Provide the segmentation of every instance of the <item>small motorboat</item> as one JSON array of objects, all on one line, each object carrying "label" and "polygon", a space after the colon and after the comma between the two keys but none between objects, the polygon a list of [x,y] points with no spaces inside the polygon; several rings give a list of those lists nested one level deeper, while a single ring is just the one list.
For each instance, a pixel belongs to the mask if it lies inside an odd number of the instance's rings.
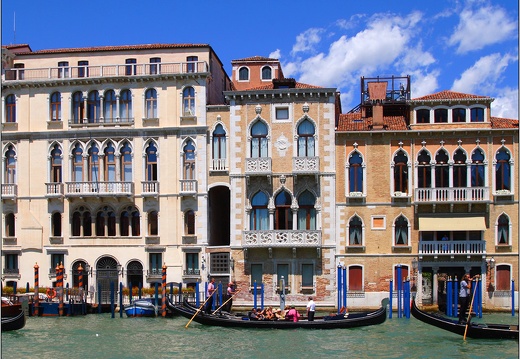
[{"label": "small motorboat", "polygon": [[10,331],[22,329],[26,325],[27,307],[27,302],[22,303],[18,302],[13,303],[12,301],[6,298],[2,297],[1,322],[1,331]]},{"label": "small motorboat", "polygon": [[154,302],[152,298],[144,298],[140,299],[134,300],[131,304],[124,306],[124,311],[128,317],[157,317],[157,307]]},{"label": "small motorboat", "polygon": [[417,319],[423,322],[459,335],[464,335],[466,332],[466,336],[470,338],[481,339],[519,339],[519,328],[518,324],[513,325],[503,324],[494,324],[470,322],[468,325],[464,324],[459,324],[457,320],[453,320],[442,315],[433,313],[428,313],[420,310],[416,305],[415,298],[412,301],[411,314]]}]

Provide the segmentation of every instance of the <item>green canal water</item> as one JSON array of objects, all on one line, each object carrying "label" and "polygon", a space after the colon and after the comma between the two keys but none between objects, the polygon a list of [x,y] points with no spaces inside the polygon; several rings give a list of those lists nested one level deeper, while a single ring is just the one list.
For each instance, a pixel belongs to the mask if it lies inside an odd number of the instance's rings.
[{"label": "green canal water", "polygon": [[[114,318],[109,314],[93,314],[85,316],[53,318],[49,317],[29,317],[25,329],[2,333],[1,344],[2,359],[20,358],[54,359],[121,358],[338,358],[519,358],[519,343],[515,340],[475,340],[469,338],[465,341],[459,336],[427,325],[413,318],[393,318],[380,325],[359,328],[332,330],[250,330],[201,326],[193,321],[186,330],[187,320],[181,317],[167,318],[120,318],[118,312]],[[518,323],[518,317],[505,314],[484,314],[485,318],[478,320],[497,323]]]}]

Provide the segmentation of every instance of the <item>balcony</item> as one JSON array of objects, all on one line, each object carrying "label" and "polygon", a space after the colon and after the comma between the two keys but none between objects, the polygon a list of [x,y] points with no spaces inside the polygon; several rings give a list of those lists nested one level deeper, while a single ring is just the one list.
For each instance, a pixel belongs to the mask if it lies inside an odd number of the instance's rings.
[{"label": "balcony", "polygon": [[93,196],[91,197],[107,196],[105,197],[133,196],[133,182],[107,182],[70,182],[66,183],[66,197],[86,197]]},{"label": "balcony", "polygon": [[183,179],[185,180],[179,180],[180,184],[180,194],[183,195],[196,195],[198,190],[198,184],[197,180],[189,180]]},{"label": "balcony", "polygon": [[159,192],[159,182],[157,181],[142,181],[142,195],[145,196],[158,196]]},{"label": "balcony", "polygon": [[15,200],[17,196],[17,184],[8,183],[6,184],[2,184],[1,189],[2,187],[2,199],[7,200]]},{"label": "balcony", "polygon": [[54,80],[58,80],[62,81],[68,79],[72,80],[85,79],[124,77],[153,76],[186,74],[193,73],[206,73],[210,71],[207,63],[202,60],[197,62],[152,63],[136,64],[123,64],[83,66],[55,67],[37,68],[7,69],[2,77],[3,82],[9,83],[13,81],[24,82]]},{"label": "balcony", "polygon": [[149,270],[148,269],[146,277],[148,281],[152,281],[154,282],[162,279],[162,268],[154,268]]},{"label": "balcony", "polygon": [[318,173],[320,168],[319,165],[319,157],[293,157],[293,173],[300,174],[313,174]]},{"label": "balcony", "polygon": [[81,119],[69,119],[68,123],[71,128],[77,128],[100,127],[111,127],[130,126],[134,125],[134,118],[120,118],[118,117],[113,119],[105,118],[99,118],[89,119],[85,118]]},{"label": "balcony", "polygon": [[63,197],[64,193],[64,184],[62,183],[46,183],[46,197],[49,198],[59,198]]},{"label": "balcony", "polygon": [[183,275],[186,276],[199,276],[200,274],[200,269],[198,269],[188,268],[183,271]]},{"label": "balcony", "polygon": [[227,160],[227,159],[223,158],[225,159],[213,159],[211,162],[211,164],[210,171],[217,172],[223,172],[228,171]]},{"label": "balcony", "polygon": [[2,242],[4,246],[16,246],[17,244],[17,237],[11,236],[6,236],[4,237]]},{"label": "balcony", "polygon": [[416,203],[437,203],[441,202],[462,203],[467,203],[484,202],[489,201],[490,197],[489,191],[489,187],[464,187],[460,188],[415,188],[415,197],[414,199]]},{"label": "balcony", "polygon": [[257,231],[243,231],[243,237],[242,242],[244,248],[272,248],[270,247],[286,248],[305,247],[312,248],[321,247],[322,242],[321,231],[315,230],[261,230]]},{"label": "balcony", "polygon": [[2,280],[16,279],[20,279],[21,277],[20,273],[18,268],[5,268],[3,269]]},{"label": "balcony", "polygon": [[262,157],[260,158],[246,158],[246,166],[245,173],[248,175],[271,175],[272,171],[272,161],[271,157]]},{"label": "balcony", "polygon": [[436,257],[441,256],[449,256],[452,258],[456,255],[464,255],[468,256],[475,255],[486,255],[486,242],[481,240],[464,240],[462,241],[420,241],[418,252],[419,256],[427,255]]}]

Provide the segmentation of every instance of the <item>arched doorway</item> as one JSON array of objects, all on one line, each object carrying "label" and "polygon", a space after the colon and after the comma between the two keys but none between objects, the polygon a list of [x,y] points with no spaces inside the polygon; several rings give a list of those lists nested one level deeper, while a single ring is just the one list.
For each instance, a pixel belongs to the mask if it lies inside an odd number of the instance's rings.
[{"label": "arched doorway", "polygon": [[114,290],[117,290],[119,272],[118,274],[118,267],[117,263],[115,259],[110,257],[102,257],[98,262],[96,268],[96,275],[97,283],[96,291],[101,287],[101,303],[110,303],[110,283],[113,282],[114,284]]},{"label": "arched doorway", "polygon": [[138,261],[132,261],[128,263],[127,268],[127,286],[130,288],[139,287],[139,285],[143,286],[143,268],[142,264]]}]

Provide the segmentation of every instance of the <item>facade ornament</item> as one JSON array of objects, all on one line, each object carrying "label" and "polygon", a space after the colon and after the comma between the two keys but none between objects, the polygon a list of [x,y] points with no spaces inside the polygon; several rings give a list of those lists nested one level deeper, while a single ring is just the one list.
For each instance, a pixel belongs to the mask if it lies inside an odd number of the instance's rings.
[{"label": "facade ornament", "polygon": [[260,115],[262,111],[262,108],[258,103],[255,108],[255,111],[257,115]]},{"label": "facade ornament", "polygon": [[302,107],[302,109],[304,113],[308,113],[309,109],[309,105],[306,101]]}]

